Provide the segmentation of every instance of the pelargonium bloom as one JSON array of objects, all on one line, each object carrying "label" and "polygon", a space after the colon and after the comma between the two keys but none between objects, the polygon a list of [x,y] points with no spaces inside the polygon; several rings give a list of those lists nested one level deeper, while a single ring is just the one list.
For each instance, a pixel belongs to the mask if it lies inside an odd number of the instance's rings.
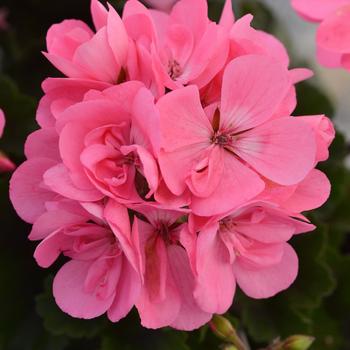
[{"label": "pelargonium bloom", "polygon": [[[91,91],[82,102],[75,104],[68,108],[61,114],[57,124],[59,132],[59,146],[62,162],[48,170],[44,176],[44,182],[53,190],[69,198],[81,201],[95,201],[107,196],[123,202],[127,201],[136,202],[141,201],[139,193],[145,191],[144,195],[149,196],[155,191],[158,185],[158,169],[154,158],[159,146],[158,115],[154,107],[152,95],[137,82],[129,82],[107,89],[102,92]],[[134,180],[138,177],[144,178],[145,186],[138,189]],[[143,112],[147,111],[147,120]]]},{"label": "pelargonium bloom", "polygon": [[[192,195],[191,209],[198,215],[208,216],[224,212],[240,205],[258,195],[265,187],[264,177],[281,185],[292,185],[302,181],[314,165],[316,152],[315,135],[311,127],[297,118],[283,115],[275,116],[275,112],[291,87],[288,71],[266,56],[248,55],[233,60],[227,67],[224,73],[221,96],[221,103],[207,115],[201,106],[198,89],[192,86],[170,93],[160,99],[157,105],[161,115],[161,131],[162,139],[160,157],[160,166],[165,182],[173,194],[180,195],[185,191],[190,191]],[[176,170],[182,168],[181,174]]]},{"label": "pelargonium bloom", "polygon": [[67,76],[73,78],[81,78],[104,81],[112,84],[123,78],[128,52],[128,37],[121,19],[116,11],[110,5],[108,11],[96,0],[92,0],[91,5],[91,10],[94,23],[96,30],[96,34],[83,22],[79,20],[66,20],[58,24],[54,24],[48,31],[46,40],[48,53],[44,53],[51,63]]},{"label": "pelargonium bloom", "polygon": [[171,326],[178,329],[191,330],[209,321],[212,315],[202,310],[195,301],[193,295],[195,281],[190,265],[190,259],[186,250],[188,236],[187,224],[183,224],[179,219],[184,216],[184,212],[172,210],[164,210],[146,206],[135,208],[144,217],[139,219],[136,212],[133,225],[133,238],[137,243],[136,249],[139,251],[140,267],[144,279],[140,297],[136,305],[143,325],[148,328],[157,328],[167,326]]},{"label": "pelargonium bloom", "polygon": [[[169,15],[161,12],[147,10],[142,4],[135,0],[129,0],[124,7],[123,20],[128,33],[136,45],[136,54],[139,58],[139,64],[151,64],[153,77],[157,87],[157,93],[162,96],[165,88],[173,90],[189,84],[195,84],[200,88],[206,85],[224,65],[228,51],[227,33],[224,28],[209,20],[207,14],[208,9],[206,0],[181,0],[175,4]],[[188,15],[191,11],[196,13],[195,20],[188,21]]]},{"label": "pelargonium bloom", "polygon": [[194,294],[196,300],[205,311],[216,313],[225,313],[230,306],[234,295],[236,282],[247,295],[254,298],[268,298],[289,287],[296,277],[298,268],[298,261],[297,256],[292,247],[286,242],[295,234],[313,230],[314,226],[293,217],[293,214],[268,203],[252,203],[223,215],[212,218],[203,223],[203,218],[191,217],[192,223],[192,231],[199,231],[196,246],[196,288]]},{"label": "pelargonium bloom", "polygon": [[[96,212],[88,212],[73,202],[57,202],[37,220],[30,237],[33,240],[43,239],[36,249],[34,256],[40,266],[49,267],[58,257],[61,253],[72,260],[64,264],[55,276],[53,284],[53,293],[58,306],[64,311],[72,316],[87,319],[99,316],[106,312],[111,321],[116,322],[125,317],[138,299],[141,284],[140,275],[124,253],[118,238],[122,234],[127,234],[127,229],[112,231],[104,217],[96,217]],[[123,228],[130,226],[126,207],[113,203],[114,220]],[[124,244],[128,237],[122,238]],[[102,214],[104,209],[100,208]]]},{"label": "pelargonium bloom", "polygon": [[350,0],[310,0],[306,1],[300,0],[292,0],[292,5],[297,12],[304,18],[309,21],[320,22],[317,32],[317,56],[320,63],[325,66],[333,68],[340,67],[350,70],[350,27],[349,23],[350,17]]},{"label": "pelargonium bloom", "polygon": [[[298,264],[295,252],[287,242],[292,236],[315,228],[302,213],[320,206],[329,197],[330,185],[326,175],[314,168],[328,157],[328,148],[334,137],[334,127],[325,116],[290,116],[296,105],[295,84],[311,75],[307,69],[289,69],[289,58],[283,46],[273,37],[250,27],[251,15],[235,20],[230,0],[226,0],[219,24],[208,20],[206,0],[179,0],[169,13],[148,9],[137,0],[128,0],[122,18],[109,6],[108,10],[96,0],[92,0],[91,8],[96,34],[81,21],[65,21],[50,28],[47,38],[48,59],[67,76],[46,79],[42,86],[45,94],[36,110],[39,129],[28,136],[25,146],[26,161],[15,171],[10,183],[10,196],[17,213],[33,226],[29,239],[40,241],[33,255],[40,266],[48,267],[62,254],[68,260],[54,277],[53,292],[58,306],[73,317],[92,318],[107,313],[110,320],[117,321],[126,315],[135,304],[143,326],[150,328],[171,327],[184,330],[196,329],[209,321],[213,313],[223,313],[230,307],[237,283],[248,296],[256,298],[269,297],[288,287],[296,277]],[[194,11],[195,17],[187,18]]]}]

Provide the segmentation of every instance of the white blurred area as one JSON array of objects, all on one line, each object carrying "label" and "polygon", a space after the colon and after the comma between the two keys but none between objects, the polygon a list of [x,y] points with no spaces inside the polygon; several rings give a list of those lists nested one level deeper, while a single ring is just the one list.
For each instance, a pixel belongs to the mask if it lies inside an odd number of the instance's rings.
[{"label": "white blurred area", "polygon": [[322,88],[327,94],[332,101],[336,109],[335,119],[334,120],[339,130],[343,131],[346,135],[348,140],[350,140],[350,72],[340,69],[331,69],[322,67],[317,63],[315,55],[315,36],[317,24],[310,23],[302,20],[292,9],[290,5],[290,0],[259,0],[264,4],[268,5],[275,14],[280,26],[287,30],[293,50],[295,58],[308,62],[315,73],[315,77],[310,81],[314,84],[322,84]]}]

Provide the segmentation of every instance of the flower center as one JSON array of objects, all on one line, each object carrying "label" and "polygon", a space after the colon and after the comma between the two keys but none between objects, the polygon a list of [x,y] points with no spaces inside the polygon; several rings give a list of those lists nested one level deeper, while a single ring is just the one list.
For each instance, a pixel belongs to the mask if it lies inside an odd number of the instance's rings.
[{"label": "flower center", "polygon": [[232,139],[231,135],[223,134],[224,133],[215,132],[211,140],[213,144],[216,144],[222,146],[226,146],[232,143]]},{"label": "flower center", "polygon": [[168,61],[168,73],[170,77],[172,80],[176,80],[182,73],[182,69],[180,65],[176,60],[172,59]]}]

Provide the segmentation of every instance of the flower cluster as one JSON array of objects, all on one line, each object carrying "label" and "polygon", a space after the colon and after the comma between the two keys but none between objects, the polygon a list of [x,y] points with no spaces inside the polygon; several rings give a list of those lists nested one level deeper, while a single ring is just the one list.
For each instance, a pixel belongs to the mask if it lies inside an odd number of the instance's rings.
[{"label": "flower cluster", "polygon": [[38,107],[37,118],[40,128],[29,136],[25,146],[26,161],[16,171],[11,181],[11,199],[19,215],[33,226],[29,238],[40,241],[33,255],[40,266],[49,267],[62,253],[68,260],[56,274],[53,284],[53,294],[59,307],[72,316],[89,319],[107,313],[109,320],[116,322],[125,316],[136,305],[143,327],[154,328],[168,326],[185,330],[195,329],[209,321],[214,313],[225,313],[232,304],[236,284],[251,298],[266,298],[288,288],[297,276],[298,262],[296,254],[287,241],[294,235],[313,230],[314,226],[300,213],[321,206],[329,196],[330,185],[325,175],[315,168],[318,162],[326,160],[334,132],[331,122],[323,115],[297,117],[291,116],[296,104],[295,83],[312,75],[307,69],[288,69],[289,59],[283,45],[272,36],[251,27],[252,16],[248,15],[235,21],[230,0],[227,0],[219,24],[208,20],[206,0],[179,0],[169,14],[148,9],[136,0],[127,0],[122,19],[110,5],[107,9],[96,0],[92,0],[91,8],[95,31],[79,20],[66,20],[51,27],[47,35],[47,58],[67,77],[46,79],[43,84],[44,95]]},{"label": "flower cluster", "polygon": [[331,68],[342,67],[350,71],[350,0],[325,0],[321,1],[317,0],[292,0],[292,6],[297,11],[300,16],[309,21],[320,23],[317,32],[317,56],[320,63],[325,66]]}]

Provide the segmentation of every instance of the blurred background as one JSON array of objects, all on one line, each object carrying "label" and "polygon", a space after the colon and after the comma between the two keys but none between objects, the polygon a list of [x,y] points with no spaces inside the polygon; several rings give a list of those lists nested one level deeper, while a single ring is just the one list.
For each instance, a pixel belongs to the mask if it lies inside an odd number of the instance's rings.
[{"label": "blurred background", "polygon": [[[269,300],[251,300],[238,291],[232,308],[227,316],[239,331],[242,337],[248,339],[253,350],[264,347],[278,336],[284,338],[294,334],[307,334],[317,337],[312,349],[318,350],[350,350],[350,214],[350,174],[344,163],[349,162],[350,116],[350,72],[322,68],[316,63],[314,41],[316,25],[304,22],[292,11],[288,0],[234,0],[236,19],[246,13],[252,13],[255,18],[252,26],[276,35],[286,46],[291,56],[291,67],[309,67],[315,71],[315,78],[298,85],[299,104],[295,115],[326,114],[334,120],[338,129],[338,135],[332,147],[330,160],[319,167],[329,176],[333,186],[331,198],[324,207],[311,213],[309,217],[319,228],[312,233],[292,239],[292,244],[297,250],[300,260],[299,277],[290,289]],[[104,317],[89,321],[73,319],[61,312],[54,303],[50,289],[52,278],[61,262],[46,270],[39,268],[32,257],[35,244],[26,239],[31,228],[17,217],[8,200],[8,182],[11,174],[0,174],[0,350],[118,350],[151,349],[167,350],[226,349],[223,341],[215,337],[208,326],[191,333],[180,332],[168,329],[154,331],[142,329],[136,311],[117,324],[112,324]],[[45,34],[50,25],[68,18],[77,18],[92,24],[89,12],[89,0],[0,0],[0,105],[7,117],[7,125],[4,136],[0,141],[0,148],[18,165],[24,160],[23,145],[27,135],[37,128],[35,121],[36,106],[42,94],[40,87],[42,80],[49,76],[59,76],[59,72],[52,67],[41,54],[45,47]],[[223,0],[208,0],[211,19],[217,19],[223,6]],[[110,1],[121,12],[124,1]]]}]

